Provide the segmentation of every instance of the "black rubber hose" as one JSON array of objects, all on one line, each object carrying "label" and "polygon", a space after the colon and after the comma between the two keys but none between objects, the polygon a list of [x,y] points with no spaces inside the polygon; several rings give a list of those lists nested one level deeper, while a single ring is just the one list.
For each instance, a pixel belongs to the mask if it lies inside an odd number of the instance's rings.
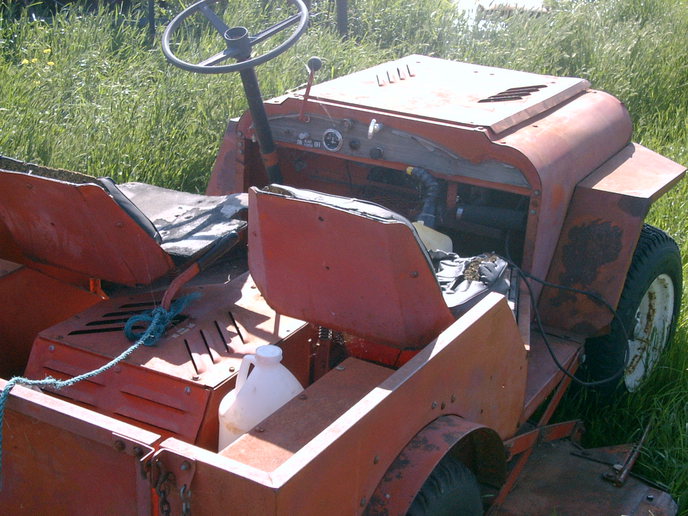
[{"label": "black rubber hose", "polygon": [[406,171],[408,175],[418,179],[424,187],[425,191],[423,206],[420,214],[418,215],[417,220],[423,222],[426,227],[435,228],[440,194],[441,196],[441,184],[439,180],[434,177],[424,169],[417,167],[408,167]]}]

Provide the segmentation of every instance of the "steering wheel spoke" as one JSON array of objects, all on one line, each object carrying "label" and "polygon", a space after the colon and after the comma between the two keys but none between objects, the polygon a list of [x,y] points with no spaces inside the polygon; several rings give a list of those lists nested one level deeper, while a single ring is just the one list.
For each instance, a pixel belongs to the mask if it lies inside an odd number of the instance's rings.
[{"label": "steering wheel spoke", "polygon": [[199,5],[199,10],[211,23],[216,30],[224,37],[224,34],[230,29],[221,18],[206,4]]},{"label": "steering wheel spoke", "polygon": [[268,28],[251,37],[250,36],[251,44],[253,45],[257,44],[270,37],[278,33],[292,25],[298,22],[300,18],[299,14],[295,14],[289,18],[280,22],[279,22]]},{"label": "steering wheel spoke", "polygon": [[237,52],[232,49],[226,49],[222,51],[200,62],[199,62],[197,66],[213,66],[218,64],[224,61],[229,58],[237,58]]}]

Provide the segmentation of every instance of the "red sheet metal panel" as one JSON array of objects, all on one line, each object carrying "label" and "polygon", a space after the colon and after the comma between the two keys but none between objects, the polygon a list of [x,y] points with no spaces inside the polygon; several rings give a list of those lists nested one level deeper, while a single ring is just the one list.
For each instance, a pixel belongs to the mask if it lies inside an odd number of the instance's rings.
[{"label": "red sheet metal panel", "polygon": [[396,61],[386,63],[313,86],[309,96],[324,101],[361,106],[365,108],[405,114],[411,116],[467,125],[488,127],[495,132],[501,132],[574,96],[589,87],[588,81],[576,78],[564,78],[449,61],[420,55],[412,55]]},{"label": "red sheet metal panel", "polygon": [[[613,306],[617,305],[645,217],[652,203],[684,176],[686,168],[637,144],[630,144],[600,167],[577,186],[570,205],[547,279],[550,282],[596,293]],[[546,325],[588,336],[596,334],[611,322],[612,314],[587,296],[557,289],[545,288],[539,307]]]},{"label": "red sheet metal panel", "polygon": [[52,179],[15,172],[0,171],[0,216],[20,249],[30,259],[106,280],[128,285],[148,284],[173,268],[172,260],[149,235],[131,219],[101,187],[94,184],[74,184]]},{"label": "red sheet metal panel", "polygon": [[[420,430],[438,417],[453,414],[492,428],[503,438],[514,435],[522,407],[525,388],[525,351],[510,309],[502,296],[491,294],[472,309],[408,362],[373,389],[270,473],[174,440],[164,442],[159,457],[165,461],[165,453],[181,455],[195,461],[195,474],[191,483],[191,510],[194,515],[217,514],[233,506],[241,506],[245,515],[282,514],[286,515],[361,514],[383,476],[399,453]],[[295,398],[274,415],[285,421],[291,406],[309,401]],[[262,453],[257,440],[268,431],[254,433],[254,454]],[[292,423],[298,428],[299,418]]]},{"label": "red sheet metal panel", "polygon": [[41,273],[11,262],[0,260],[0,299],[2,299],[2,309],[0,313],[0,334],[3,344],[3,352],[0,370],[0,376],[8,378],[12,376],[22,374],[28,359],[31,346],[38,332],[87,308],[101,300],[97,295],[56,280]]},{"label": "red sheet metal panel", "polygon": [[[622,514],[632,516],[671,516],[677,514],[677,506],[669,494],[646,484],[631,476],[624,487],[619,488],[602,479],[602,474],[610,470],[610,466],[582,456],[585,452],[568,441],[545,442],[537,446],[515,487],[502,506],[489,511],[489,516],[550,516],[554,514],[559,516],[602,515]],[[616,460],[622,460],[623,455],[618,455]],[[589,450],[592,457],[596,450]]]},{"label": "red sheet metal panel", "polygon": [[[58,516],[105,514],[120,515],[152,515],[151,486],[143,470],[143,464],[152,453],[152,448],[159,436],[40,393],[17,386],[12,390],[5,413],[3,443],[3,485],[0,494],[0,513],[9,515],[24,514],[38,515],[47,513]],[[7,383],[0,379],[0,390]]]},{"label": "red sheet metal panel", "polygon": [[397,221],[382,221],[322,204],[264,193],[251,189],[249,205],[249,267],[257,285],[270,305],[280,313],[403,349],[412,349],[422,347],[452,322],[453,318],[445,303],[428,259],[408,225]]}]

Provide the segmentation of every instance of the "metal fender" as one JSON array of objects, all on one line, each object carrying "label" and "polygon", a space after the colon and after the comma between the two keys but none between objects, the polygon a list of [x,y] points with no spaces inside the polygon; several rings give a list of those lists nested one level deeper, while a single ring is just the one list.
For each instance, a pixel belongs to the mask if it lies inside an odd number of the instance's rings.
[{"label": "metal fender", "polygon": [[[686,168],[637,144],[630,143],[576,186],[567,214],[547,278],[549,282],[596,293],[613,306],[617,305],[645,217],[652,204],[684,176]],[[594,300],[582,294],[545,287],[539,305],[543,322],[548,326],[573,332],[586,337],[604,333],[612,318],[611,313]]]},{"label": "metal fender", "polygon": [[410,441],[393,462],[378,485],[364,513],[368,516],[377,515],[401,515],[406,514],[416,495],[429,475],[444,456],[450,452],[470,468],[481,482],[496,486],[502,485],[506,476],[506,456],[501,438],[495,431],[485,426],[449,414],[436,419],[422,430]]}]

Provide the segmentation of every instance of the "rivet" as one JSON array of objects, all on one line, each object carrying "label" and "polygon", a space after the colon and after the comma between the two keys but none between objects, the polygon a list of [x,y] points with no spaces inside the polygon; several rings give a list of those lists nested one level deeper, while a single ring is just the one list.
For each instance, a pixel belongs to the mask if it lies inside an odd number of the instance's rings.
[{"label": "rivet", "polygon": [[366,505],[367,501],[366,497],[363,497],[360,502],[360,506],[363,507]]},{"label": "rivet", "polygon": [[306,393],[302,393],[297,397],[302,400],[306,400],[307,399],[307,395]]},{"label": "rivet", "polygon": [[413,271],[410,273],[410,277],[413,278],[417,278],[419,275],[418,271]]},{"label": "rivet", "polygon": [[114,447],[116,450],[121,452],[122,451],[125,449],[125,443],[121,440],[116,440],[114,443]]},{"label": "rivet", "polygon": [[339,371],[343,371],[345,370],[345,366],[341,365],[339,365],[334,368]]},{"label": "rivet", "polygon": [[376,455],[373,460],[374,465],[375,464],[378,464],[380,459],[379,460],[379,456]]},{"label": "rivet", "polygon": [[432,404],[432,409],[436,409],[438,405],[439,404],[435,401],[433,401]]},{"label": "rivet", "polygon": [[450,398],[450,402],[453,403],[456,401],[456,397],[453,393]]},{"label": "rivet", "polygon": [[230,366],[229,369],[230,372],[233,372],[237,369],[233,366]]},{"label": "rivet", "polygon": [[531,215],[534,215],[538,212],[534,209],[531,209],[530,212]]},{"label": "rivet", "polygon": [[191,388],[188,386],[186,386],[184,390],[185,394],[189,395],[191,392]]},{"label": "rivet", "polygon": [[124,226],[123,222],[119,221],[118,220],[115,224],[115,227],[120,228],[122,228]]},{"label": "rivet", "polygon": [[256,427],[255,430],[256,432],[261,433],[265,432],[265,428],[260,426]]},{"label": "rivet", "polygon": [[185,471],[189,470],[191,466],[189,462],[184,460],[180,466],[181,471]]},{"label": "rivet", "polygon": [[138,446],[134,446],[133,451],[135,457],[137,458],[141,458],[144,454],[144,452],[142,448]]},{"label": "rivet", "polygon": [[534,193],[533,191],[534,196],[539,196],[541,192],[538,190],[534,190]]},{"label": "rivet", "polygon": [[48,348],[49,352],[54,352],[55,348],[55,346],[53,345],[49,345]]},{"label": "rivet", "polygon": [[443,401],[441,404],[440,408],[442,409],[442,410],[446,408],[446,402]]},{"label": "rivet", "polygon": [[652,502],[654,499],[654,495],[650,494],[646,496],[646,500]]},{"label": "rivet", "polygon": [[198,381],[200,378],[201,377],[197,374],[196,374],[192,376],[192,380],[194,381]]}]

